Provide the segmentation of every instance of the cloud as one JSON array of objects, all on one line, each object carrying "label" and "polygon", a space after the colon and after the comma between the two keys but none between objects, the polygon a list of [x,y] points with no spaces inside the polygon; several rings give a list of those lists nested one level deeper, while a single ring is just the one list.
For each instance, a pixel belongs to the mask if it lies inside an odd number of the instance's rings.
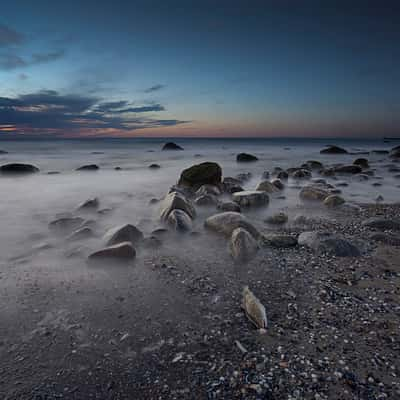
[{"label": "cloud", "polygon": [[0,47],[13,45],[17,45],[23,42],[24,38],[23,35],[16,31],[4,25],[0,24]]},{"label": "cloud", "polygon": [[[54,136],[70,136],[82,134],[89,134],[94,131],[99,135],[110,130],[125,131],[148,128],[179,125],[188,122],[175,119],[159,119],[146,117],[134,116],[127,113],[140,113],[150,111],[161,111],[165,108],[159,104],[125,108],[131,103],[125,100],[110,102],[105,102],[100,98],[92,96],[68,94],[64,95],[52,90],[46,90],[22,95],[13,98],[7,97],[0,97],[0,122],[7,127],[7,132],[30,134],[50,134]],[[6,133],[0,126],[0,134]]]},{"label": "cloud", "polygon": [[144,90],[145,93],[150,93],[161,90],[162,89],[166,87],[165,85],[161,84],[158,84],[154,85]]},{"label": "cloud", "polygon": [[12,70],[17,68],[26,66],[27,65],[25,61],[20,57],[18,55],[12,54],[0,54],[0,69],[5,70]]},{"label": "cloud", "polygon": [[30,63],[33,64],[45,63],[57,60],[63,57],[66,51],[62,50],[58,50],[60,51],[57,51],[46,53],[32,54],[32,59]]}]

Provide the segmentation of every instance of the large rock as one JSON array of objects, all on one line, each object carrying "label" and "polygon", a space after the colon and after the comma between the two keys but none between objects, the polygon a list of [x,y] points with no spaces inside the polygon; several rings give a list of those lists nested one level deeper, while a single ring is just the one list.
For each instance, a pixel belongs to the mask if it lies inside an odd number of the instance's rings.
[{"label": "large rock", "polygon": [[77,168],[76,171],[95,171],[99,169],[99,166],[95,164],[87,164],[89,165],[84,165],[80,167]]},{"label": "large rock", "polygon": [[139,229],[134,226],[130,224],[124,224],[126,225],[119,226],[111,229],[105,234],[104,239],[107,246],[111,246],[123,242],[129,242],[134,245],[138,243],[143,240],[143,233]]},{"label": "large rock", "polygon": [[196,198],[194,201],[194,203],[198,206],[203,206],[207,207],[209,206],[213,206],[217,205],[218,201],[214,195],[210,194],[205,194],[197,197]]},{"label": "large rock", "polygon": [[178,209],[174,209],[168,216],[166,222],[169,227],[178,232],[186,232],[192,230],[192,220],[188,214],[182,210]]},{"label": "large rock", "polygon": [[230,177],[225,177],[222,182],[222,186],[224,191],[231,194],[237,192],[245,190],[241,187],[242,181],[236,178]]},{"label": "large rock", "polygon": [[299,195],[302,200],[311,201],[324,201],[326,197],[328,197],[330,193],[326,189],[316,186],[307,186],[303,187],[299,194]]},{"label": "large rock", "polygon": [[9,163],[11,164],[7,164],[0,166],[0,172],[3,174],[27,174],[39,172],[39,168],[35,166],[30,164],[16,163]]},{"label": "large rock", "polygon": [[217,205],[217,208],[222,211],[226,211],[241,212],[241,208],[240,207],[237,203],[233,202],[222,202]]},{"label": "large rock", "polygon": [[355,165],[357,165],[361,167],[362,168],[369,168],[369,163],[367,159],[363,158],[358,158],[352,163]]},{"label": "large rock", "polygon": [[334,208],[339,206],[345,203],[345,201],[341,196],[334,194],[332,194],[325,198],[324,202],[323,200],[324,205],[330,208]]},{"label": "large rock", "polygon": [[123,242],[115,245],[104,248],[93,253],[89,256],[89,260],[105,260],[109,259],[122,260],[130,260],[136,257],[136,252],[134,248],[130,242]]},{"label": "large rock", "polygon": [[173,142],[166,142],[162,148],[162,150],[185,150],[182,147]]},{"label": "large rock", "polygon": [[277,187],[267,180],[266,180],[259,183],[256,189],[258,191],[263,191],[269,193],[279,192],[279,190]]},{"label": "large rock", "polygon": [[314,170],[319,170],[323,169],[323,164],[319,161],[313,160],[309,160],[304,164],[304,168],[308,168]]},{"label": "large rock", "polygon": [[389,154],[389,157],[397,159],[398,158],[400,158],[400,146],[395,146],[397,147],[392,148]]},{"label": "large rock", "polygon": [[237,228],[232,232],[231,239],[229,244],[230,252],[233,258],[236,263],[245,263],[250,261],[256,255],[258,250],[258,246],[257,242],[254,238],[248,231],[243,228]]},{"label": "large rock", "polygon": [[221,184],[222,172],[221,167],[217,163],[211,162],[205,162],[200,164],[194,165],[182,171],[178,184],[185,186],[193,187],[197,189],[203,185],[212,185],[217,186]]},{"label": "large rock", "polygon": [[264,244],[270,246],[278,248],[288,248],[293,247],[297,245],[297,239],[293,236],[286,234],[268,234],[263,236],[262,240]]},{"label": "large rock", "polygon": [[251,162],[258,161],[258,158],[255,156],[251,154],[245,153],[239,153],[236,158],[237,162]]},{"label": "large rock", "polygon": [[218,186],[206,184],[204,185],[203,185],[197,190],[195,194],[196,196],[209,195],[217,196],[221,195],[221,191]]},{"label": "large rock", "polygon": [[332,145],[330,145],[320,151],[321,154],[345,154],[349,153],[345,149],[338,146]]},{"label": "large rock", "polygon": [[233,201],[237,203],[242,207],[253,207],[264,206],[269,203],[269,198],[266,192],[257,190],[255,191],[245,191],[233,193],[232,197]]},{"label": "large rock", "polygon": [[363,221],[362,225],[369,228],[380,230],[400,230],[400,220],[394,219],[388,219],[380,217],[373,217]]},{"label": "large rock", "polygon": [[259,238],[259,233],[255,227],[250,223],[246,217],[241,214],[237,212],[224,212],[209,217],[206,220],[204,226],[208,229],[215,232],[220,233],[226,236],[231,236],[232,232],[237,228],[243,228],[249,232],[254,238]]},{"label": "large rock", "polygon": [[357,174],[362,172],[362,168],[358,165],[351,164],[349,165],[341,165],[334,167],[334,169],[335,173],[344,174]]},{"label": "large rock", "polygon": [[324,253],[340,257],[355,257],[361,254],[359,249],[354,245],[348,241],[344,239],[331,234],[327,232],[319,232],[313,231],[311,232],[304,232],[299,235],[298,240],[299,245],[305,246],[311,248],[317,253]]},{"label": "large rock", "polygon": [[195,218],[196,214],[195,208],[189,200],[184,197],[181,193],[177,192],[171,192],[162,200],[160,210],[160,220],[166,221],[170,213],[175,209],[179,209],[183,211],[191,217],[189,218]]}]

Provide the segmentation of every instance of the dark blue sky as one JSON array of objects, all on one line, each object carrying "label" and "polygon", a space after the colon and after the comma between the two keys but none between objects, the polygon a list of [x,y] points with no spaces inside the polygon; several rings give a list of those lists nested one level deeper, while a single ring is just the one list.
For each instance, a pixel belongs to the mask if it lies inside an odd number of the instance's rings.
[{"label": "dark blue sky", "polygon": [[399,135],[400,122],[400,2],[390,1],[174,1],[71,1],[3,1],[0,16],[0,135],[105,136],[367,136]]}]

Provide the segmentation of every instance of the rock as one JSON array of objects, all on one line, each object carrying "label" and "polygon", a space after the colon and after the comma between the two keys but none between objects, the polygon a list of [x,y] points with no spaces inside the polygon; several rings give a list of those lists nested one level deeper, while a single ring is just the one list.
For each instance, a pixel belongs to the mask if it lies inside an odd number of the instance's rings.
[{"label": "rock", "polygon": [[360,182],[369,180],[369,176],[365,174],[358,174],[353,178],[356,180],[360,181]]},{"label": "rock", "polygon": [[314,170],[318,170],[323,169],[323,165],[320,161],[312,160],[308,160],[304,165],[310,169]]},{"label": "rock", "polygon": [[95,171],[99,169],[99,166],[95,164],[87,164],[89,165],[84,165],[76,169],[76,171]]},{"label": "rock", "polygon": [[237,203],[233,202],[222,202],[224,203],[219,203],[217,206],[218,209],[222,211],[226,211],[241,212],[241,208],[240,207]]},{"label": "rock", "polygon": [[47,174],[50,175],[57,175],[61,173],[58,171],[48,171]]},{"label": "rock", "polygon": [[30,164],[16,163],[9,163],[11,164],[7,164],[0,166],[0,172],[3,174],[27,174],[39,172],[39,168],[35,166]]},{"label": "rock", "polygon": [[278,176],[276,176],[278,180],[287,180],[289,176],[289,174],[285,171],[281,171],[276,175]]},{"label": "rock", "polygon": [[233,201],[237,203],[242,207],[255,207],[264,206],[269,203],[269,198],[266,192],[257,190],[255,191],[244,191],[233,193],[232,197]]},{"label": "rock", "polygon": [[94,236],[94,232],[93,231],[90,227],[86,226],[83,227],[75,231],[69,236],[68,235],[67,240],[73,241],[86,239]]},{"label": "rock", "polygon": [[195,165],[182,171],[178,184],[185,186],[193,187],[197,189],[203,185],[207,184],[217,186],[221,184],[222,171],[220,166],[216,163],[212,162],[205,162],[200,164]]},{"label": "rock", "polygon": [[373,217],[363,221],[362,226],[370,228],[380,230],[400,230],[400,220],[394,219],[388,219],[380,217]]},{"label": "rock", "polygon": [[266,180],[259,183],[256,189],[258,191],[263,191],[268,193],[272,193],[280,191],[279,190],[277,187],[270,182]]},{"label": "rock", "polygon": [[250,290],[246,285],[243,290],[242,299],[242,307],[247,317],[257,328],[262,329],[266,329],[268,324],[266,314],[265,308],[254,294]]},{"label": "rock", "polygon": [[288,217],[284,212],[280,212],[266,218],[265,221],[266,223],[271,224],[284,224],[288,221]]},{"label": "rock", "polygon": [[239,153],[236,158],[236,161],[239,162],[251,162],[258,161],[258,158],[255,156],[251,154],[245,153]]},{"label": "rock", "polygon": [[322,170],[318,172],[323,176],[328,177],[333,177],[335,174],[334,168],[325,168]]},{"label": "rock", "polygon": [[324,202],[323,200],[324,205],[330,208],[334,208],[339,206],[345,203],[345,201],[341,196],[334,194],[332,194],[325,198]]},{"label": "rock", "polygon": [[288,248],[293,247],[297,245],[297,239],[294,237],[290,235],[284,234],[268,234],[263,236],[262,240],[265,246],[266,245],[267,245],[278,248]]},{"label": "rock", "polygon": [[308,169],[296,168],[292,168],[294,169],[288,169],[289,176],[291,176],[295,179],[307,179],[311,178],[312,174],[311,173]]},{"label": "rock", "polygon": [[206,228],[210,230],[215,232],[220,233],[226,236],[231,236],[232,232],[237,228],[243,228],[250,233],[253,237],[257,239],[259,237],[259,233],[255,227],[241,214],[237,212],[224,212],[208,217],[204,224]]},{"label": "rock", "polygon": [[396,158],[394,159],[400,158],[400,146],[397,146],[392,149],[391,150],[389,154],[390,159],[391,158]]},{"label": "rock", "polygon": [[241,185],[241,181],[238,179],[230,177],[227,177],[223,179],[222,186],[224,191],[228,193],[233,193],[244,190]]},{"label": "rock", "polygon": [[210,195],[217,196],[221,195],[221,191],[218,187],[214,185],[210,185],[206,184],[207,185],[203,185],[196,191],[195,196]]},{"label": "rock", "polygon": [[123,225],[113,228],[106,232],[104,239],[107,246],[111,246],[123,242],[128,242],[134,245],[140,242],[143,238],[143,233],[139,229],[134,226],[130,224]]},{"label": "rock", "polygon": [[312,223],[312,220],[309,218],[303,215],[296,215],[293,220],[293,224],[298,225],[308,225]]},{"label": "rock", "polygon": [[359,249],[353,244],[346,240],[326,232],[319,232],[314,231],[310,232],[304,232],[299,235],[298,240],[299,245],[305,246],[310,248],[319,253],[325,253],[336,256],[341,257],[355,257],[361,254]]},{"label": "rock", "polygon": [[162,148],[162,150],[185,150],[182,147],[173,142],[166,142]]},{"label": "rock", "polygon": [[332,145],[330,145],[320,151],[321,154],[345,154],[349,153],[345,149],[338,146]]},{"label": "rock", "polygon": [[192,230],[192,219],[187,213],[180,209],[174,209],[169,214],[167,219],[166,222],[169,227],[178,232],[186,232]]},{"label": "rock", "polygon": [[370,239],[374,241],[380,242],[386,244],[394,246],[400,246],[400,235],[396,235],[387,233],[379,232],[375,232],[370,235]]},{"label": "rock", "polygon": [[89,260],[115,259],[118,260],[129,260],[135,258],[136,252],[134,248],[130,242],[123,242],[115,245],[104,248],[93,253],[89,256]]},{"label": "rock", "polygon": [[303,187],[299,194],[299,195],[302,200],[311,201],[324,201],[327,196],[328,198],[329,194],[330,193],[326,190],[322,188],[315,186],[306,186],[304,187]]},{"label": "rock", "polygon": [[195,218],[196,214],[195,208],[189,200],[181,194],[177,192],[171,192],[162,200],[160,210],[160,219],[166,221],[170,213],[175,209],[179,209],[183,211],[188,214],[191,219]]},{"label": "rock", "polygon": [[158,164],[150,164],[148,168],[151,169],[159,169],[162,167]]},{"label": "rock", "polygon": [[349,165],[341,165],[334,167],[334,169],[335,173],[350,174],[357,174],[362,172],[362,168],[358,165],[351,164]]},{"label": "rock", "polygon": [[389,154],[389,151],[387,150],[372,150],[371,153],[374,154],[385,155]]},{"label": "rock", "polygon": [[163,237],[164,237],[168,235],[169,233],[168,229],[164,228],[157,228],[151,232],[151,236],[158,237],[156,238]]},{"label": "rock", "polygon": [[283,190],[285,186],[280,179],[276,179],[271,182],[278,190]]},{"label": "rock", "polygon": [[99,202],[98,198],[93,198],[85,201],[80,205],[78,206],[78,210],[96,210],[99,206]]},{"label": "rock", "polygon": [[250,172],[246,172],[248,173],[241,173],[236,176],[236,179],[241,183],[243,183],[251,179],[252,177],[252,173]]},{"label": "rock", "polygon": [[84,219],[79,217],[61,217],[49,223],[49,229],[55,232],[60,233],[69,233],[74,230],[81,226],[84,222]]},{"label": "rock", "polygon": [[336,183],[336,186],[339,187],[346,187],[350,185],[346,182],[344,181],[340,181]]},{"label": "rock", "polygon": [[363,158],[358,158],[352,163],[355,165],[357,165],[361,167],[362,168],[369,168],[369,163],[367,159]]},{"label": "rock", "polygon": [[160,200],[156,198],[153,198],[149,200],[149,204],[152,204],[150,205],[156,204],[160,202]]},{"label": "rock", "polygon": [[268,171],[264,171],[262,174],[262,178],[265,180],[269,180],[270,178],[270,172]]},{"label": "rock", "polygon": [[206,194],[198,197],[194,200],[194,203],[198,206],[215,206],[217,203],[218,202],[215,196],[210,194]]},{"label": "rock", "polygon": [[4,150],[0,150],[0,155],[8,154],[8,152]]},{"label": "rock", "polygon": [[233,258],[236,263],[244,263],[248,262],[255,257],[258,250],[258,246],[257,242],[254,238],[248,231],[243,228],[236,228],[232,233],[230,242],[229,246],[231,254]]}]

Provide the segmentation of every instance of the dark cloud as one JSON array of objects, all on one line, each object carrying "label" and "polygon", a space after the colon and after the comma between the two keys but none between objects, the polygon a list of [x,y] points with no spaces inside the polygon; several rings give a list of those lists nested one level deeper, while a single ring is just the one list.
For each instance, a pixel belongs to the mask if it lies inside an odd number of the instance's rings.
[{"label": "dark cloud", "polygon": [[12,29],[4,25],[0,24],[0,47],[4,46],[15,45],[19,44],[23,42],[23,35]]},{"label": "dark cloud", "polygon": [[165,85],[161,84],[158,84],[154,85],[144,90],[145,93],[149,93],[161,90],[161,89],[165,88]]},{"label": "dark cloud", "polygon": [[55,61],[63,57],[65,53],[65,50],[53,51],[55,52],[41,53],[34,54],[29,58],[24,58],[20,56],[14,51],[8,51],[4,53],[0,53],[0,69],[5,70],[11,70],[32,65],[40,64]]},{"label": "dark cloud", "polygon": [[26,66],[27,64],[22,58],[15,54],[7,53],[9,54],[0,54],[0,69],[5,70],[12,70],[17,68]]},{"label": "dark cloud", "polygon": [[33,54],[32,57],[31,64],[45,63],[57,60],[63,57],[66,51],[62,50],[58,50],[60,51],[57,51],[46,53]]},{"label": "dark cloud", "polygon": [[110,129],[115,130],[127,131],[137,129],[172,126],[188,122],[175,119],[157,119],[126,115],[125,113],[138,113],[150,111],[161,111],[165,108],[159,104],[137,107],[123,108],[130,104],[126,101],[104,102],[99,98],[93,96],[75,95],[63,95],[53,90],[47,90],[23,95],[14,98],[0,97],[0,121],[5,125],[15,127],[15,132],[22,132],[35,134],[41,130],[46,134],[51,133],[55,135],[65,135],[95,130],[100,133]]}]

